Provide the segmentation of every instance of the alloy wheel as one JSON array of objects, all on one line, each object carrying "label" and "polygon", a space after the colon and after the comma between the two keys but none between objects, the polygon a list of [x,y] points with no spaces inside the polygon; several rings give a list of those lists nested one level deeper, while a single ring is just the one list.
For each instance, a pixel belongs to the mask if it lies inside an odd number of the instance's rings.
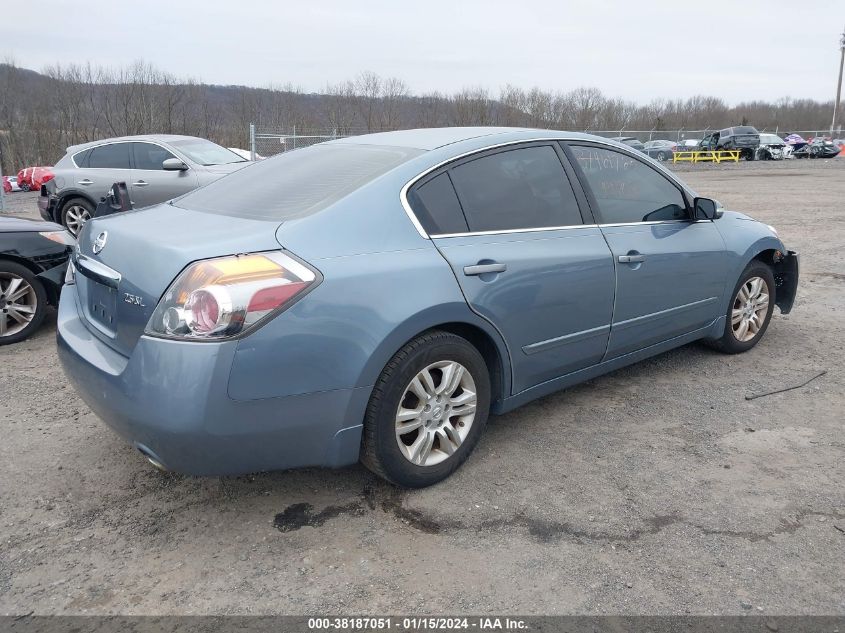
[{"label": "alloy wheel", "polygon": [[399,405],[395,418],[396,439],[403,456],[412,463],[419,466],[432,466],[446,460],[458,450],[468,435],[476,417],[477,393],[475,382],[469,371],[461,363],[446,360],[430,364],[418,373],[406,388]]},{"label": "alloy wheel", "polygon": [[734,300],[731,315],[731,322],[733,335],[739,342],[746,342],[753,339],[764,325],[769,307],[770,294],[767,282],[760,277],[755,276],[748,279],[740,287]]},{"label": "alloy wheel", "polygon": [[0,272],[0,337],[11,336],[20,332],[31,323],[37,312],[38,300],[35,289],[23,278],[12,273]]},{"label": "alloy wheel", "polygon": [[65,222],[68,229],[73,235],[77,235],[86,221],[87,222],[91,217],[89,211],[81,205],[75,204],[68,207],[65,213]]}]

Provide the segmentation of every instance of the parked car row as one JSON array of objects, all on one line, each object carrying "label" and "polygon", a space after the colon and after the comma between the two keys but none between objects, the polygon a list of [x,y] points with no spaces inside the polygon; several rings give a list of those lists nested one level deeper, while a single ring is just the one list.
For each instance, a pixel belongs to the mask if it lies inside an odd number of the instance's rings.
[{"label": "parked car row", "polygon": [[332,141],[270,158],[172,201],[142,211],[94,218],[82,227],[58,310],[58,352],[68,378],[91,409],[156,467],[200,475],[230,474],[318,465],[338,467],[361,461],[377,474],[403,487],[435,484],[459,468],[478,442],[490,412],[504,413],[534,399],[700,338],[728,353],[746,352],[763,337],[776,305],[785,313],[791,310],[798,278],[797,255],[788,251],[773,228],[694,194],[674,175],[630,146],[583,134],[536,130],[454,128],[400,131]]},{"label": "parked car row", "polygon": [[0,218],[0,344],[18,341],[37,329],[47,305],[58,303],[58,352],[68,378],[91,409],[156,467],[200,475],[230,474],[305,466],[343,466],[359,460],[379,475],[405,488],[432,485],[457,470],[477,444],[490,412],[504,413],[536,398],[697,339],[728,353],[746,352],[763,337],[776,306],[790,312],[798,283],[798,260],[772,228],[698,196],[645,153],[667,151],[668,143],[654,142],[638,147],[582,134],[546,131],[457,128],[393,132],[333,141],[271,158],[240,172],[246,163],[220,146],[187,137],[134,137],[71,148],[43,189],[46,216],[67,208],[65,196],[85,179],[92,188],[124,178],[112,194],[114,205],[142,182],[173,198],[173,177],[210,183],[164,205],[80,221],[78,240],[56,223]]},{"label": "parked car row", "polygon": [[840,154],[845,143],[842,139],[831,139],[824,137],[818,137],[807,140],[793,133],[783,138],[775,134],[758,132],[753,126],[735,126],[712,132],[702,139],[686,139],[676,142],[668,140],[652,140],[645,143],[634,137],[615,137],[611,139],[625,144],[661,162],[670,159],[675,151],[706,151],[737,150],[745,160],[779,160],[789,158],[831,158]]}]

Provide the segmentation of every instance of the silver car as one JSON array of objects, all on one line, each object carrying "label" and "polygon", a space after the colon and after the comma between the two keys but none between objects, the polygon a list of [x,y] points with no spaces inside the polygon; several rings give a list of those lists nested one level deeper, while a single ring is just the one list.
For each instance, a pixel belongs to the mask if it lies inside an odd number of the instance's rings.
[{"label": "silver car", "polygon": [[99,201],[106,196],[115,182],[126,182],[133,208],[140,208],[157,204],[176,197],[216,180],[247,165],[249,161],[231,151],[208,140],[189,136],[169,135],[148,135],[113,138],[69,147],[66,154],[54,167],[55,178],[44,187],[39,203],[40,214],[45,220],[59,222],[76,236],[86,221],[92,217]]}]

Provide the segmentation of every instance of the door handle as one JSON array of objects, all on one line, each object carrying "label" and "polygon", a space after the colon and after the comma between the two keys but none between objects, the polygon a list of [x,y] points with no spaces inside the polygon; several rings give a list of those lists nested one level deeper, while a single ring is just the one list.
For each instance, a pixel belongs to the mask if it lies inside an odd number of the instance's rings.
[{"label": "door handle", "polygon": [[93,183],[94,182],[89,179],[85,179],[78,181],[79,186],[80,185],[87,186],[93,184]]},{"label": "door handle", "polygon": [[505,272],[507,268],[506,264],[500,263],[490,263],[488,264],[481,264],[466,266],[463,269],[464,274],[468,276],[475,276],[490,273],[500,273]]},{"label": "door handle", "polygon": [[639,263],[645,261],[645,255],[639,254],[633,254],[631,255],[622,255],[618,256],[618,261],[621,263]]},{"label": "door handle", "polygon": [[131,186],[140,187],[148,186],[149,183],[146,182],[142,180],[140,180],[131,184],[133,185]]}]

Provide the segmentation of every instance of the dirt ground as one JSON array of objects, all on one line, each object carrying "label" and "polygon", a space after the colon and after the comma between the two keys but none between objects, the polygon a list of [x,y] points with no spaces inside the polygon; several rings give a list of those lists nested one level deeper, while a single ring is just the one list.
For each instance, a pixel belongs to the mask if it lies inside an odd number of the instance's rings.
[{"label": "dirt ground", "polygon": [[[474,455],[457,474],[436,487],[416,492],[395,491],[358,466],[338,471],[308,470],[229,478],[192,478],[156,472],[92,414],[65,383],[55,355],[53,317],[32,340],[0,350],[0,614],[260,614],[489,613],[552,614],[845,614],[845,370],[842,363],[845,328],[845,159],[722,166],[684,166],[681,176],[700,192],[777,227],[786,244],[802,253],[802,277],[796,306],[789,316],[776,315],[763,341],[750,353],[730,358],[694,344],[551,396],[492,420]],[[798,384],[822,369],[828,373],[800,389],[747,402],[746,394]],[[34,216],[34,195],[13,194],[13,211]]]}]

